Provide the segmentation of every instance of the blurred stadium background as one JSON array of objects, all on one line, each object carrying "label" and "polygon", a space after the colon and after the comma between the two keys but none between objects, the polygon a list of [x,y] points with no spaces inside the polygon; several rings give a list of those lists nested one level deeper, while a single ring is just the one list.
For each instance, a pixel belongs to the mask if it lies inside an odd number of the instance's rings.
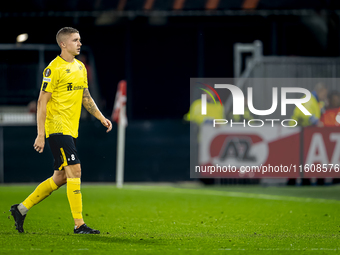
[{"label": "blurred stadium background", "polygon": [[[182,119],[190,106],[190,77],[268,77],[315,78],[320,77],[337,78],[340,71],[340,2],[335,0],[276,0],[112,0],[62,1],[30,0],[24,1],[15,0],[1,3],[0,14],[1,35],[0,40],[0,182],[38,182],[52,173],[52,156],[48,148],[41,156],[31,148],[36,135],[34,103],[38,96],[44,67],[60,52],[55,41],[56,32],[63,26],[77,27],[82,38],[83,48],[80,58],[88,67],[90,91],[106,117],[111,115],[118,82],[124,78],[127,82],[127,115],[129,123],[126,133],[125,182],[173,182],[190,180],[190,125]],[[115,182],[116,150],[116,126],[110,134],[106,134],[100,124],[84,112],[81,119],[78,148],[83,167],[83,182]],[[258,180],[224,179],[218,183],[258,183]],[[340,89],[338,84],[332,84],[332,89]],[[261,101],[260,94],[257,100]]]}]

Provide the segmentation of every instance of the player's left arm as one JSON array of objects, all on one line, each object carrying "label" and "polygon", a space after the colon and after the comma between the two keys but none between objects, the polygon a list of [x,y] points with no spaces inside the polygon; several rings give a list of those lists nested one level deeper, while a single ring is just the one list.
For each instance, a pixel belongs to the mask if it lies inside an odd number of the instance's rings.
[{"label": "player's left arm", "polygon": [[98,108],[96,104],[91,96],[89,91],[88,88],[85,88],[83,93],[83,97],[82,101],[83,105],[88,112],[99,120],[107,129],[106,133],[107,132],[110,132],[112,128],[112,124],[111,121],[104,117],[100,110]]}]

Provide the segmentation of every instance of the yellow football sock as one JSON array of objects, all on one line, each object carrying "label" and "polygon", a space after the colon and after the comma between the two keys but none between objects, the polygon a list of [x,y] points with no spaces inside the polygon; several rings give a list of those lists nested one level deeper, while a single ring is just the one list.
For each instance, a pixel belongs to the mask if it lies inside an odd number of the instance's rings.
[{"label": "yellow football sock", "polygon": [[52,177],[50,177],[50,178],[39,184],[32,194],[30,194],[22,203],[28,210],[32,208],[32,207],[40,202],[48,196],[54,191],[58,189],[59,188],[54,182]]},{"label": "yellow football sock", "polygon": [[76,219],[82,219],[82,197],[80,189],[80,185],[81,183],[80,178],[67,178],[67,195],[71,210],[73,218]]}]

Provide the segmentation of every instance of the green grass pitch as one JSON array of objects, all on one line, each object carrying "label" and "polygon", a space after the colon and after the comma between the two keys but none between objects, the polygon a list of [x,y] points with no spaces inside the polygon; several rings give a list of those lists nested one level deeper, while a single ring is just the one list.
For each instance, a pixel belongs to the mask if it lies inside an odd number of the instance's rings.
[{"label": "green grass pitch", "polygon": [[272,187],[246,186],[205,188],[201,187],[128,185],[118,190],[112,185],[98,185],[82,184],[83,202],[83,213],[85,221],[89,226],[101,230],[101,235],[73,235],[73,223],[67,199],[65,186],[61,188],[39,204],[31,209],[24,224],[25,233],[20,234],[15,230],[13,218],[9,216],[9,209],[12,204],[21,202],[35,187],[34,185],[0,185],[0,254],[163,254],[335,254],[340,253],[340,186],[318,187]]}]

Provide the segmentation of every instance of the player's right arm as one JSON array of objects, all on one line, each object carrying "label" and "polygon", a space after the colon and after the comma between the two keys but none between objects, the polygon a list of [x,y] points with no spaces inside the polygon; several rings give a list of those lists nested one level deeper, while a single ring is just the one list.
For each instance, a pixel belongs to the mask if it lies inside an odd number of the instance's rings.
[{"label": "player's right arm", "polygon": [[34,144],[34,148],[37,152],[42,153],[44,149],[45,141],[45,130],[46,112],[47,104],[51,97],[52,93],[43,91],[40,91],[40,93],[37,105],[37,133],[38,131],[37,137]]}]

